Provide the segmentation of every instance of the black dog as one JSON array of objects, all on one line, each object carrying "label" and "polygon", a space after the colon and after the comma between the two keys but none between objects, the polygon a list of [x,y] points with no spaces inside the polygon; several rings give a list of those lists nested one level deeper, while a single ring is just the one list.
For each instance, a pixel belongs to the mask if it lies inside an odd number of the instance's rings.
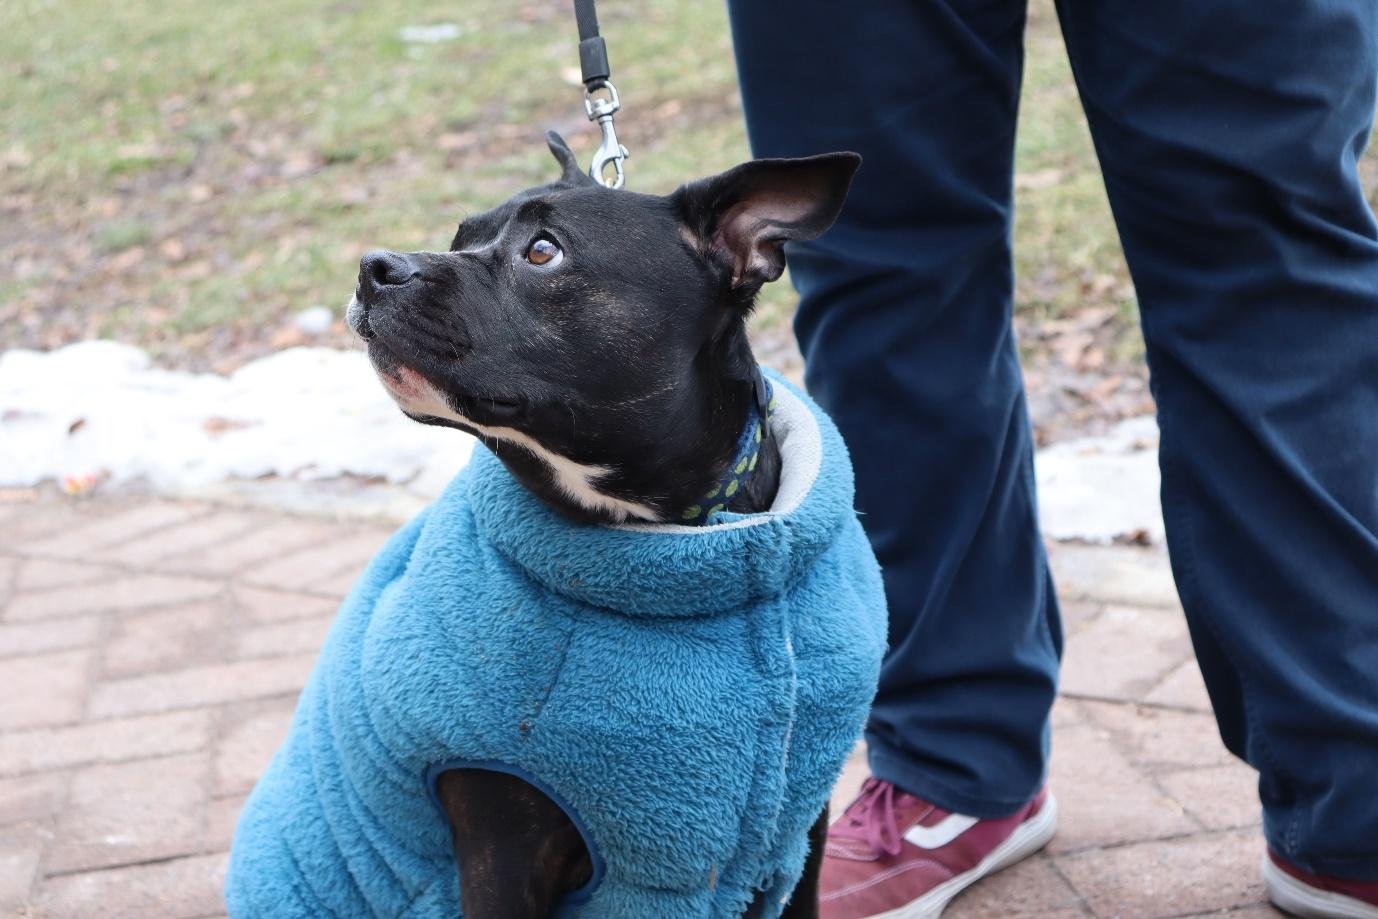
[{"label": "black dog", "polygon": [[[347,312],[384,384],[405,413],[416,421],[465,429],[493,449],[517,479],[559,512],[590,523],[674,521],[718,481],[732,459],[755,395],[758,373],[744,324],[760,286],[782,274],[784,241],[817,237],[835,220],[860,157],[847,152],[792,160],[758,160],[684,186],[667,197],[604,189],[583,173],[563,139],[551,132],[548,145],[564,170],[559,181],[520,193],[497,208],[462,221],[448,252],[371,252],[362,259],[357,293]],[[507,774],[455,769],[440,776],[437,792],[451,822],[466,919],[536,919],[550,915],[562,896],[586,883],[591,874],[590,856],[568,816],[539,790]],[[757,469],[727,507],[749,514],[769,508],[777,487],[781,456],[767,437]],[[809,861],[786,916],[816,916],[817,878],[827,820],[826,808],[811,832]]]}]

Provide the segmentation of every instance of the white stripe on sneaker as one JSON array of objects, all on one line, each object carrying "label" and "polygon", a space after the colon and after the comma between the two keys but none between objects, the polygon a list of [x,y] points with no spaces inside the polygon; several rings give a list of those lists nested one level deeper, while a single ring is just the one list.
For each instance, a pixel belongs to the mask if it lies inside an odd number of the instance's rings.
[{"label": "white stripe on sneaker", "polygon": [[951,814],[935,825],[930,827],[919,825],[912,826],[904,835],[905,840],[925,850],[935,850],[947,845],[967,830],[979,822],[979,818],[958,814]]}]

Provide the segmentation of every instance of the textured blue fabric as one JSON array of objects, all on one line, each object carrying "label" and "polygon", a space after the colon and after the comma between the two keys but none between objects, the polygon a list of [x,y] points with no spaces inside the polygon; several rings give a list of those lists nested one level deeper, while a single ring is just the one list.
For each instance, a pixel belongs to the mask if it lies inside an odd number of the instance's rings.
[{"label": "textured blue fabric", "polygon": [[428,796],[427,769],[454,761],[494,761],[543,781],[581,820],[606,873],[576,915],[617,919],[736,916],[759,888],[770,892],[767,916],[777,915],[802,870],[807,834],[861,729],[873,693],[884,642],[884,603],[879,571],[854,513],[850,464],[835,428],[805,397],[776,381],[778,409],[771,426],[785,456],[779,496],[769,513],[723,516],[719,525],[595,527],[574,524],[548,510],[483,449],[439,500],[390,539],[346,600],[300,701],[290,734],[244,807],[234,841],[225,893],[233,917],[446,917],[458,915],[458,884],[447,821]]}]

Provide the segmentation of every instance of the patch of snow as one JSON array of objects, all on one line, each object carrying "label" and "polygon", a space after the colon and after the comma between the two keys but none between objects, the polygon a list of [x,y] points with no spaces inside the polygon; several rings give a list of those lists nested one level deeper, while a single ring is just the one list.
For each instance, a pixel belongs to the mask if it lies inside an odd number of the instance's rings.
[{"label": "patch of snow", "polygon": [[[423,426],[403,416],[380,384],[362,352],[295,347],[250,363],[229,376],[157,369],[141,349],[108,341],[91,341],[48,352],[13,350],[0,354],[0,486],[19,487],[68,478],[104,477],[109,484],[145,483],[160,491],[309,509],[405,516],[438,493],[470,457],[474,439],[456,430]],[[1105,543],[1139,534],[1156,543],[1163,539],[1156,450],[1158,431],[1152,417],[1125,420],[1106,436],[1062,442],[1039,451],[1035,459],[1043,533],[1054,539]]]},{"label": "patch of snow", "polygon": [[1044,535],[1053,539],[1106,543],[1139,536],[1160,545],[1164,537],[1157,458],[1158,428],[1152,415],[1125,420],[1105,435],[1061,442],[1039,450],[1035,460],[1041,523]]},{"label": "patch of snow", "polygon": [[91,341],[48,352],[13,350],[0,354],[0,486],[29,486],[45,480],[98,475],[113,484],[144,482],[159,490],[186,493],[213,483],[269,477],[305,481],[351,476],[376,478],[397,484],[418,481],[437,489],[468,461],[474,440],[460,431],[423,426],[404,417],[383,389],[362,352],[296,347],[247,364],[229,376],[156,369],[142,350],[108,341]]},{"label": "patch of snow", "polygon": [[297,314],[294,321],[297,327],[303,334],[314,337],[325,333],[330,329],[334,318],[333,312],[329,308],[317,305],[304,310]]}]

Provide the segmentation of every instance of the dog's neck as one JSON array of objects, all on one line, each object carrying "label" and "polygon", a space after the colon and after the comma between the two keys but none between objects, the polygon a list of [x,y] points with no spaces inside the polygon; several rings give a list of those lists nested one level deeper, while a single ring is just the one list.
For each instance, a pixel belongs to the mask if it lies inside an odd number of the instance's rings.
[{"label": "dog's neck", "polygon": [[[749,489],[760,466],[762,454],[773,440],[770,424],[775,405],[773,389],[769,381],[758,371],[746,419],[738,438],[735,452],[711,489],[704,493],[700,499],[682,510],[678,522],[689,525],[702,525],[712,523],[718,513],[727,510],[741,492]],[[754,507],[750,510],[761,510],[765,508]]]},{"label": "dog's neck", "polygon": [[[725,494],[732,471],[741,463],[760,416],[757,393],[759,370],[747,351],[748,363],[729,375],[712,374],[707,389],[690,388],[668,395],[660,412],[661,428],[645,431],[641,442],[624,444],[615,462],[586,466],[534,449],[514,449],[511,443],[482,438],[519,481],[556,511],[582,522],[609,524],[628,522],[704,523],[712,511],[725,510],[735,513],[756,513],[770,508],[778,488],[781,460],[777,440],[764,424],[758,449],[746,454],[747,464],[756,463],[750,474],[735,476],[738,484],[731,495]],[[721,497],[709,502],[705,497],[717,488]],[[694,435],[682,436],[686,426]]]}]

